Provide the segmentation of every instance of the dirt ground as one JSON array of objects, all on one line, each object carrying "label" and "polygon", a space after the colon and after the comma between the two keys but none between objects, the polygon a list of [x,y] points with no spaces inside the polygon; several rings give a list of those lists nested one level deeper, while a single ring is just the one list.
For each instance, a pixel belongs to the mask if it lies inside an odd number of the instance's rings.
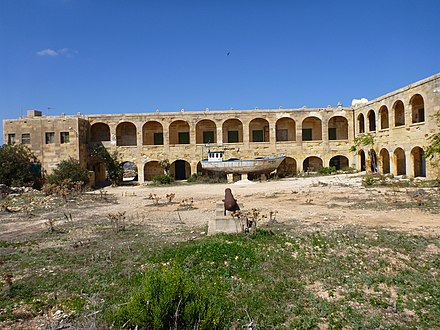
[{"label": "dirt ground", "polygon": [[[420,234],[440,235],[439,196],[439,188],[366,188],[362,186],[362,177],[358,174],[342,174],[344,175],[284,179],[275,181],[261,182],[237,182],[233,184],[184,184],[168,186],[125,186],[104,188],[106,196],[112,196],[114,202],[103,205],[72,208],[71,204],[67,203],[64,209],[50,210],[38,213],[31,217],[25,217],[19,213],[9,213],[2,211],[0,215],[0,240],[12,241],[25,239],[37,231],[47,230],[47,220],[53,214],[71,213],[74,218],[83,220],[104,218],[110,213],[124,212],[127,219],[141,226],[145,225],[163,235],[176,229],[176,223],[179,227],[193,231],[206,231],[209,219],[214,218],[216,202],[223,199],[225,188],[229,187],[243,209],[248,210],[255,208],[260,209],[260,214],[268,217],[261,219],[259,225],[264,226],[269,220],[269,212],[275,212],[275,223],[294,227],[331,229],[350,224],[357,224],[361,226],[378,227]],[[166,195],[175,193],[172,203],[168,203]],[[149,198],[150,194],[158,196],[158,204]],[[100,191],[90,192],[99,200]],[[93,232],[83,234],[85,239]]]}]

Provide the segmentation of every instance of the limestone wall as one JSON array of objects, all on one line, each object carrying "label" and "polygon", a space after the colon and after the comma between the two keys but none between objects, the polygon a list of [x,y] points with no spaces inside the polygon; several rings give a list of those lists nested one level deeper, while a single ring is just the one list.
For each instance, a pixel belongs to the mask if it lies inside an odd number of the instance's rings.
[{"label": "limestone wall", "polygon": [[[30,111],[27,116],[17,119],[4,121],[4,139],[6,143],[26,143],[38,157],[46,171],[50,172],[60,160],[72,157],[80,160],[81,164],[94,171],[99,181],[106,175],[103,164],[89,162],[88,151],[89,147],[100,142],[111,152],[117,151],[122,161],[134,163],[137,168],[139,182],[144,182],[161,172],[160,161],[167,158],[171,164],[171,173],[179,179],[183,179],[200,170],[199,162],[207,157],[207,150],[225,150],[225,159],[238,158],[242,159],[281,155],[287,155],[286,159],[278,169],[285,175],[294,175],[303,171],[313,171],[322,166],[335,166],[339,168],[354,166],[360,170],[371,170],[371,157],[377,157],[380,172],[398,175],[436,177],[439,171],[423,158],[423,150],[427,145],[429,136],[439,131],[439,126],[432,115],[440,110],[440,73],[433,76],[385,95],[367,103],[353,107],[249,110],[206,111],[196,112],[158,112],[152,113],[46,117],[35,111]],[[363,147],[356,155],[348,151],[355,137],[370,133],[374,138],[374,147]]]},{"label": "limestone wall", "polygon": [[[364,105],[354,107],[354,116],[356,121],[355,130],[356,136],[364,134],[370,134],[374,137],[375,143],[373,148],[379,162],[379,172],[384,173],[391,173],[395,175],[418,176],[425,176],[432,178],[438,176],[437,169],[433,168],[430,162],[425,160],[423,156],[423,149],[429,144],[428,137],[439,131],[439,124],[432,115],[440,110],[440,74],[438,74],[378,98]],[[368,148],[364,148],[360,153],[364,152],[368,161]],[[361,168],[361,155],[359,154],[356,161]],[[372,169],[367,165],[367,170]]]}]

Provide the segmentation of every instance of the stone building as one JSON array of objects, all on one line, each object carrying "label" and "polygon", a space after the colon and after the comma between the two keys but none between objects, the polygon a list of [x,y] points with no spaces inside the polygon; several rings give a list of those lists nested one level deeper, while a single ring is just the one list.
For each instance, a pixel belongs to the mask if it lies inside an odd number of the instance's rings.
[{"label": "stone building", "polygon": [[[100,143],[110,152],[117,151],[121,160],[137,171],[138,182],[142,183],[164,172],[159,162],[167,158],[171,164],[170,173],[177,179],[186,179],[193,173],[201,172],[200,160],[206,159],[208,149],[225,150],[225,159],[242,159],[281,155],[287,156],[278,169],[278,173],[284,175],[295,175],[301,172],[314,171],[323,166],[335,166],[338,170],[350,166],[362,170],[416,177],[438,178],[438,169],[423,157],[423,149],[429,144],[428,137],[440,129],[432,115],[440,110],[440,73],[366,103],[348,107],[339,106],[335,108],[268,109],[186,112],[163,112],[135,114],[82,115],[70,116],[44,116],[41,112],[33,110],[20,119],[4,120],[4,142],[28,144],[48,173],[62,160],[71,157],[79,160],[81,165],[93,171],[97,182],[105,180],[105,164],[89,157],[89,146]],[[355,137],[370,133],[374,138],[374,144],[354,153],[349,151]],[[373,168],[372,158],[377,160],[378,168]]]}]

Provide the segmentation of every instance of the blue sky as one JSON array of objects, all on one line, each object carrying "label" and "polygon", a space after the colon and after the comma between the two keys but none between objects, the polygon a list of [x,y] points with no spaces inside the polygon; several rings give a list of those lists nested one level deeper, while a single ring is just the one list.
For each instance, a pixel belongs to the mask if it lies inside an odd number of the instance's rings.
[{"label": "blue sky", "polygon": [[76,0],[0,0],[0,119],[17,118],[29,109],[38,109],[49,115],[105,113],[138,113],[160,111],[196,110],[238,109],[293,107],[315,107],[336,106],[339,101],[349,106],[353,98],[374,98],[436,73],[440,72],[440,0],[398,1],[377,0],[363,1],[314,0],[294,1],[224,0],[220,1]]}]

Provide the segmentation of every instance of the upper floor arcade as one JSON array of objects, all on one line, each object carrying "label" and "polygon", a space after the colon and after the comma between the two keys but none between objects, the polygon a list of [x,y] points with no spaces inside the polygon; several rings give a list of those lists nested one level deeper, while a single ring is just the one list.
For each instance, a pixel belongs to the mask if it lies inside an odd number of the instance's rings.
[{"label": "upper floor arcade", "polygon": [[324,109],[256,110],[174,113],[88,116],[90,127],[90,143],[102,143],[109,146],[113,145],[121,147],[142,147],[161,146],[192,145],[253,144],[294,144],[311,142],[346,141],[353,139],[352,110],[343,108],[328,108]]},{"label": "upper floor arcade", "polygon": [[440,110],[440,74],[438,74],[378,98],[366,104],[354,107],[355,127],[355,135],[367,133],[374,134],[378,136],[386,135],[387,138],[394,137],[401,137],[403,132],[426,133],[431,133],[436,126],[436,119],[432,117],[436,112]]}]

